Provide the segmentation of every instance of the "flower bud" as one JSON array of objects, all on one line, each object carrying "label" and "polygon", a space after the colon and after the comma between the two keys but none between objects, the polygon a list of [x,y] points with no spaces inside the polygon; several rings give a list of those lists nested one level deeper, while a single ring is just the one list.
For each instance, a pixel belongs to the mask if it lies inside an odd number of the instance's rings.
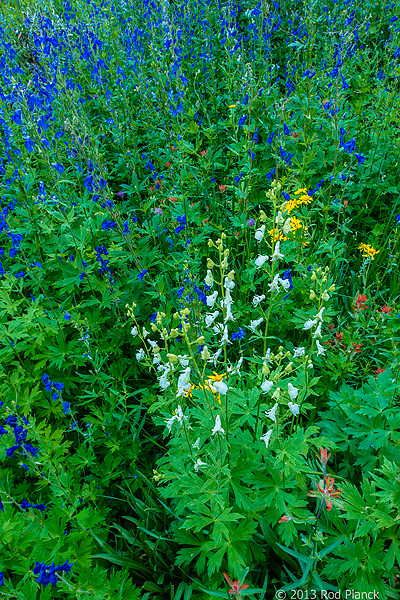
[{"label": "flower bud", "polygon": [[196,341],[197,344],[199,345],[203,345],[205,343],[205,339],[204,336],[200,336]]},{"label": "flower bud", "polygon": [[172,353],[168,353],[167,356],[168,359],[170,363],[176,363],[178,360],[178,356]]},{"label": "flower bud", "polygon": [[212,269],[215,265],[214,261],[212,259],[208,258],[207,261],[207,269]]},{"label": "flower bud", "polygon": [[209,351],[208,350],[207,346],[204,346],[204,347],[201,353],[201,358],[204,360],[208,360],[210,357],[211,356]]},{"label": "flower bud", "polygon": [[293,367],[293,362],[291,362],[286,366],[285,371],[285,372],[289,373],[289,371],[290,373]]},{"label": "flower bud", "polygon": [[228,279],[231,281],[233,281],[235,277],[235,272],[236,271],[232,270],[228,273]]},{"label": "flower bud", "polygon": [[315,272],[316,271],[312,271],[311,281],[312,280],[314,281],[317,280],[317,276]]},{"label": "flower bud", "polygon": [[312,300],[316,297],[316,295],[314,291],[314,290],[311,289],[310,292],[309,299]]},{"label": "flower bud", "polygon": [[329,292],[331,292],[335,291],[336,287],[335,284],[332,284],[328,289]]},{"label": "flower bud", "polygon": [[262,374],[265,375],[269,375],[270,371],[268,364],[265,361],[263,364],[262,370]]},{"label": "flower bud", "polygon": [[224,232],[221,234],[221,239],[224,240],[225,240],[227,236],[226,235]]},{"label": "flower bud", "polygon": [[267,217],[266,213],[262,210],[260,212],[260,220],[262,223],[266,221]]}]

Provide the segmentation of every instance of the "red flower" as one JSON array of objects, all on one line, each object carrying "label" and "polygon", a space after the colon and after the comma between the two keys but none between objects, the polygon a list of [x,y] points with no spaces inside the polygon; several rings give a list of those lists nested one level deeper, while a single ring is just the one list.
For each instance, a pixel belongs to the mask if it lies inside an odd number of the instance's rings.
[{"label": "red flower", "polygon": [[245,584],[240,585],[240,581],[232,581],[226,573],[223,573],[224,578],[231,587],[229,591],[230,594],[234,594],[239,595],[241,591],[249,587],[249,585]]},{"label": "red flower", "polygon": [[385,305],[381,307],[380,311],[375,311],[379,313],[380,312],[384,314],[392,314],[392,313],[394,309],[389,306]]},{"label": "red flower", "polygon": [[177,197],[169,197],[168,200],[175,205],[178,199]]},{"label": "red flower", "polygon": [[165,165],[166,168],[169,168],[172,164],[171,160],[170,162],[169,160]]},{"label": "red flower", "polygon": [[385,369],[381,367],[379,367],[376,371],[372,372],[376,375],[375,377],[376,382],[377,380],[377,376],[381,373],[382,373],[387,369]]},{"label": "red flower", "polygon": [[205,157],[207,155],[208,151],[209,150],[202,150],[201,153],[202,156]]},{"label": "red flower", "polygon": [[299,132],[295,131],[297,132],[293,132],[292,135],[296,140],[297,137],[298,139],[300,135]]},{"label": "red flower", "polygon": [[328,329],[331,331],[335,330],[334,329],[334,325],[332,324],[327,324]]},{"label": "red flower", "polygon": [[332,507],[332,502],[331,498],[339,496],[342,493],[339,489],[335,490],[334,487],[334,479],[329,475],[324,477],[324,479],[319,481],[319,484],[316,484],[317,490],[309,492],[307,495],[309,496],[323,498],[326,503],[327,510],[330,511]]},{"label": "red flower", "polygon": [[355,353],[359,353],[363,351],[361,349],[363,345],[364,344],[359,344],[353,343],[352,342],[353,350]]},{"label": "red flower", "polygon": [[322,465],[326,465],[331,455],[330,453],[328,456],[328,450],[326,449],[322,449],[321,447],[320,452],[320,458],[317,454],[317,456],[320,461]]},{"label": "red flower", "polygon": [[362,310],[366,310],[369,308],[365,305],[368,300],[367,296],[359,294],[358,295],[355,300],[355,306],[351,305],[355,313],[356,314]]},{"label": "red flower", "polygon": [[220,191],[222,192],[226,190],[227,188],[227,186],[225,185],[220,185],[219,188]]},{"label": "red flower", "polygon": [[280,520],[277,522],[280,523],[287,522],[293,519],[291,518],[293,517],[286,516],[282,516]]}]

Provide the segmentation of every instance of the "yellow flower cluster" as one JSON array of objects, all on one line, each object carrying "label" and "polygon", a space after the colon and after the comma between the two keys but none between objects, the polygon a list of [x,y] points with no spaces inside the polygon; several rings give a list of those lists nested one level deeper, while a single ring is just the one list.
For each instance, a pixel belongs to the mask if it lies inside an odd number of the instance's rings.
[{"label": "yellow flower cluster", "polygon": [[358,246],[358,249],[362,252],[362,256],[366,258],[371,258],[371,260],[374,260],[376,253],[377,255],[380,251],[373,248],[371,245],[362,243]]},{"label": "yellow flower cluster", "polygon": [[271,242],[282,241],[284,241],[288,239],[288,237],[286,236],[281,232],[277,229],[270,229],[272,230],[268,230],[268,234],[269,234],[271,238]]},{"label": "yellow flower cluster", "polygon": [[311,203],[312,198],[308,194],[306,189],[304,188],[297,190],[294,194],[298,198],[294,198],[284,203],[281,207],[281,209],[289,214],[298,206],[303,204],[307,205]]},{"label": "yellow flower cluster", "polygon": [[219,375],[213,370],[214,375],[208,377],[207,381],[205,386],[198,384],[200,385],[191,384],[189,389],[185,391],[186,398],[192,399],[193,395],[193,390],[200,389],[205,389],[212,392],[216,399],[219,404],[221,404],[220,392],[219,393],[212,389],[208,383],[209,380],[214,381],[219,381],[217,382],[223,381],[223,377],[227,374],[225,373]]}]

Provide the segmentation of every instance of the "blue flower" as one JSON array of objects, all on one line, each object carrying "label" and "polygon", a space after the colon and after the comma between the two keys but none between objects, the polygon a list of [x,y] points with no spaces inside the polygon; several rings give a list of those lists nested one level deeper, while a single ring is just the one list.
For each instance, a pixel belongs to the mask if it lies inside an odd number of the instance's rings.
[{"label": "blue flower", "polygon": [[129,222],[127,219],[124,223],[123,236],[125,236],[131,233],[129,229]]},{"label": "blue flower", "polygon": [[275,132],[274,132],[266,139],[268,140],[266,140],[268,144],[272,144],[272,142],[274,138]]},{"label": "blue flower", "polygon": [[245,115],[239,119],[238,126],[241,127],[243,126],[247,119],[247,115]]},{"label": "blue flower", "polygon": [[4,512],[4,506],[1,499],[1,495],[0,497],[0,511]]},{"label": "blue flower", "polygon": [[266,178],[270,180],[271,180],[274,174],[276,169],[274,167],[270,172],[266,174]]},{"label": "blue flower", "polygon": [[62,174],[64,171],[64,167],[59,163],[51,163],[51,166],[60,174]]},{"label": "blue flower", "polygon": [[4,584],[4,576],[3,572],[0,572],[0,586],[3,586]]},{"label": "blue flower", "polygon": [[287,125],[286,124],[285,122],[284,124],[284,134],[286,135],[290,135],[290,131]]},{"label": "blue flower", "polygon": [[364,156],[361,154],[359,154],[355,153],[356,159],[357,157],[358,164],[363,164],[365,161],[365,156]]},{"label": "blue flower", "polygon": [[240,340],[245,338],[246,334],[244,330],[243,329],[239,327],[239,329],[237,333],[233,333],[231,339],[232,341],[236,340]]},{"label": "blue flower", "polygon": [[24,271],[21,271],[15,274],[15,278],[22,278],[20,277],[24,278],[26,275]]},{"label": "blue flower", "polygon": [[32,506],[28,501],[27,499],[24,499],[21,503],[20,505],[21,509],[25,510],[26,509],[30,508]]},{"label": "blue flower", "polygon": [[243,176],[243,172],[241,172],[235,179],[235,181],[234,179],[236,185],[237,185]]},{"label": "blue flower", "polygon": [[344,151],[350,153],[355,152],[356,148],[355,138],[353,138],[353,139],[345,143],[343,146]]},{"label": "blue flower", "polygon": [[147,272],[148,272],[147,269],[145,269],[141,271],[137,276],[138,279],[142,281]]},{"label": "blue flower", "polygon": [[28,152],[32,152],[34,148],[35,144],[33,140],[29,137],[31,136],[27,136],[25,139],[25,147]]},{"label": "blue flower", "polygon": [[399,215],[395,215],[397,216],[395,217],[398,223],[400,223],[400,213]]},{"label": "blue flower", "polygon": [[71,319],[71,315],[67,312],[65,312],[64,317],[65,320],[69,321]]},{"label": "blue flower", "polygon": [[116,223],[110,220],[105,220],[102,225],[102,229],[106,230],[107,231],[116,227]]}]

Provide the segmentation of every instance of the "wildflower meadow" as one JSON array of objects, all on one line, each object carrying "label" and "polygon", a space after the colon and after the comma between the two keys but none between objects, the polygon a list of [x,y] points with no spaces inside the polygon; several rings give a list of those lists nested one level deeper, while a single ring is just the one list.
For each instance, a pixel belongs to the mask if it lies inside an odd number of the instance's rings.
[{"label": "wildflower meadow", "polygon": [[0,599],[33,600],[205,600],[209,598],[300,599],[395,599],[400,597],[400,167],[400,3],[375,0],[3,0],[0,11]]}]

